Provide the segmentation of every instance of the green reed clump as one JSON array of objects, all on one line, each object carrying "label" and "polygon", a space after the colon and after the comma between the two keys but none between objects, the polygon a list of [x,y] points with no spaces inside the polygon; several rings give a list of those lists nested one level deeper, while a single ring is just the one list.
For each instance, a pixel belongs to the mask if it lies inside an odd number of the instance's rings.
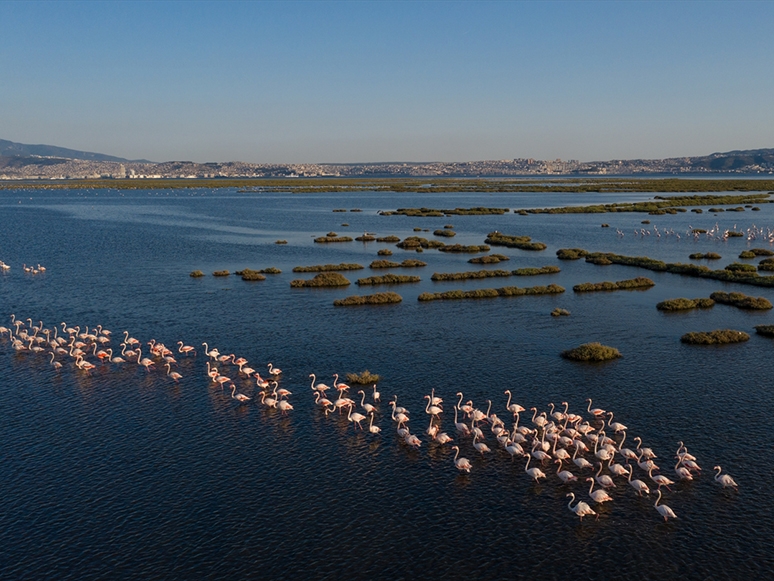
[{"label": "green reed clump", "polygon": [[230,272],[227,270],[218,270],[220,271],[215,271],[213,272],[213,276],[218,277],[222,277],[229,276]]},{"label": "green reed clump", "polygon": [[354,263],[342,263],[338,264],[327,264],[321,265],[299,266],[293,268],[293,272],[301,273],[310,272],[321,272],[340,271],[359,270],[364,268],[362,265]]},{"label": "green reed clump", "polygon": [[322,237],[318,237],[314,239],[314,243],[329,243],[348,242],[352,242],[353,238],[346,236],[324,236]]},{"label": "green reed clump", "polygon": [[524,268],[513,270],[512,274],[516,276],[530,276],[546,274],[553,274],[558,273],[562,270],[556,266],[549,265],[539,268]]},{"label": "green reed clump", "polygon": [[368,233],[365,233],[361,236],[359,236],[355,238],[356,241],[367,242],[371,241],[375,241],[377,240],[376,236]]},{"label": "green reed clump", "polygon": [[596,283],[582,283],[573,287],[574,292],[584,292],[607,291],[647,288],[654,286],[655,284],[651,279],[644,277],[638,277],[634,279],[630,279],[614,282],[607,281]]},{"label": "green reed clump", "polygon": [[756,206],[753,206],[751,209],[751,211],[760,211],[760,207]]},{"label": "green reed clump", "polygon": [[679,311],[690,310],[698,308],[702,309],[713,307],[715,303],[714,299],[706,298],[689,299],[685,298],[678,298],[674,299],[671,299],[660,302],[656,305],[656,309],[664,311]]},{"label": "green reed clump", "polygon": [[748,250],[753,253],[756,256],[774,256],[774,250],[763,248],[752,248]]},{"label": "green reed clump", "polygon": [[369,268],[375,269],[392,268],[396,268],[401,266],[400,263],[384,259],[379,260],[375,260],[370,263]]},{"label": "green reed clump", "polygon": [[556,251],[556,255],[558,259],[565,260],[575,260],[579,259],[588,255],[588,252],[586,250],[578,248],[564,248]]},{"label": "green reed clump", "polygon": [[680,339],[682,343],[697,345],[704,345],[723,344],[743,342],[749,340],[750,336],[746,333],[740,331],[728,329],[720,329],[707,332],[690,332],[683,335]]},{"label": "green reed clump", "polygon": [[195,270],[191,272],[189,276],[196,278],[205,276],[204,275],[204,273],[200,270]]},{"label": "green reed clump", "polygon": [[474,257],[468,260],[468,263],[477,264],[495,264],[504,261],[510,260],[510,257],[500,254],[491,254],[487,255],[478,257]]},{"label": "green reed clump", "polygon": [[243,276],[246,274],[250,275],[251,273],[260,274],[281,274],[281,270],[275,267],[271,267],[257,270],[247,268],[239,271],[235,271],[234,275],[235,274],[239,276]]},{"label": "green reed clump", "polygon": [[420,260],[414,259],[406,259],[401,262],[399,266],[406,268],[413,267],[422,267],[427,266],[427,263]]},{"label": "green reed clump", "polygon": [[650,224],[651,222],[651,221],[646,219],[646,220],[641,221],[641,224]]},{"label": "green reed clump", "polygon": [[743,212],[745,211],[743,207],[739,206],[737,207],[731,208],[727,208],[726,211],[731,212]]},{"label": "green reed clump", "polygon": [[739,254],[738,258],[743,259],[752,259],[756,258],[756,254],[753,252],[749,250],[744,250]]},{"label": "green reed clump", "polygon": [[610,265],[614,263],[610,259],[603,255],[596,255],[594,256],[587,256],[585,262],[596,265]]},{"label": "green reed clump", "polygon": [[551,316],[555,317],[564,316],[568,316],[570,315],[570,311],[560,308],[556,307],[558,308],[553,309],[551,313],[550,312]]},{"label": "green reed clump", "polygon": [[399,294],[392,292],[384,292],[361,296],[355,295],[340,299],[334,301],[334,306],[349,306],[368,305],[391,304],[402,302],[402,298]]},{"label": "green reed clump", "polygon": [[516,213],[520,215],[525,216],[529,215],[529,214],[526,210],[520,209],[522,210],[514,210],[514,213]]},{"label": "green reed clump", "polygon": [[452,245],[445,245],[437,249],[442,252],[455,253],[470,253],[489,252],[490,247],[486,245],[467,245],[456,244]]},{"label": "green reed clump", "polygon": [[735,262],[726,266],[725,270],[733,272],[756,272],[757,269],[755,265]]},{"label": "green reed clump", "polygon": [[362,212],[362,209],[356,208],[354,208],[349,211],[351,212]]},{"label": "green reed clump", "polygon": [[419,232],[423,231],[423,229],[418,227],[414,227],[413,230],[415,232]]},{"label": "green reed clump", "polygon": [[347,373],[346,376],[348,382],[352,384],[357,384],[361,385],[377,383],[380,379],[380,376],[376,374],[372,374],[368,369],[360,373]]},{"label": "green reed clump", "polygon": [[742,237],[745,235],[744,232],[730,230],[726,232],[726,236],[729,238],[734,237]]},{"label": "green reed clump", "polygon": [[722,259],[721,255],[713,252],[709,252],[705,253],[693,253],[689,255],[689,259],[699,260],[703,259],[712,260]]},{"label": "green reed clump", "polygon": [[757,333],[763,336],[770,337],[774,337],[774,325],[758,325],[754,327]]},{"label": "green reed clump", "polygon": [[758,271],[774,271],[774,258],[768,258],[760,261],[757,267]]},{"label": "green reed clump", "polygon": [[389,235],[385,237],[379,237],[375,240],[378,242],[393,243],[401,241],[400,237],[393,235]]},{"label": "green reed clump", "polygon": [[443,226],[445,227],[443,228],[448,229],[452,229],[455,227],[451,224],[447,224]]},{"label": "green reed clump", "polygon": [[318,274],[311,280],[298,279],[291,281],[290,285],[292,288],[315,287],[338,287],[347,286],[351,284],[349,280],[338,272],[323,272]]},{"label": "green reed clump", "polygon": [[375,276],[358,279],[356,283],[361,286],[368,285],[395,284],[411,283],[420,282],[420,277],[416,276],[402,275],[389,274],[381,276]]},{"label": "green reed clump", "polygon": [[435,240],[429,240],[425,238],[416,236],[409,236],[395,246],[403,249],[410,250],[414,250],[418,248],[440,248],[445,246],[445,243]]},{"label": "green reed clump", "polygon": [[380,249],[377,253],[377,255],[382,256],[390,256],[394,253],[389,249]]},{"label": "green reed clump", "polygon": [[384,211],[379,213],[386,216],[395,215],[415,216],[424,217],[439,217],[455,215],[499,215],[507,213],[510,210],[506,208],[492,208],[480,207],[466,208],[444,209],[434,209],[421,207],[423,208],[400,208],[394,211]]},{"label": "green reed clump", "polygon": [[275,244],[282,245],[288,244],[287,240],[283,240],[281,239],[276,241],[275,240]]},{"label": "green reed clump", "polygon": [[235,273],[236,274],[241,276],[242,280],[249,281],[261,281],[266,279],[266,276],[260,273],[259,271],[250,269],[244,269]]},{"label": "green reed clump", "polygon": [[551,294],[556,294],[565,292],[564,288],[558,285],[551,284],[547,286],[541,286],[518,288],[520,287],[509,287],[469,290],[470,291],[455,290],[438,293],[432,293],[426,292],[419,295],[418,301],[477,299],[503,297],[508,297]]},{"label": "green reed clump", "polygon": [[724,209],[722,208],[713,207],[708,209],[709,212],[717,213],[720,212],[724,212]]},{"label": "green reed clump", "polygon": [[326,236],[331,237],[336,237],[338,233],[331,231],[327,233]]},{"label": "green reed clump", "polygon": [[690,211],[698,214],[702,214],[703,212],[704,211],[700,208],[694,208]]},{"label": "green reed clump", "polygon": [[471,279],[478,279],[500,277],[508,277],[512,275],[511,271],[503,270],[481,270],[477,271],[471,271],[452,273],[434,273],[431,277],[431,281],[453,281]]},{"label": "green reed clump", "polygon": [[433,235],[443,237],[452,237],[456,236],[456,232],[452,230],[446,229],[437,229],[433,231]]},{"label": "green reed clump", "polygon": [[524,250],[538,251],[543,250],[548,247],[544,243],[531,241],[531,237],[527,236],[520,236],[506,235],[496,231],[488,233],[485,243],[495,246],[501,246],[518,248]]},{"label": "green reed clump", "polygon": [[573,349],[567,350],[561,352],[561,357],[575,361],[584,361],[599,362],[606,361],[618,358],[622,356],[619,350],[615,348],[603,345],[597,342],[594,342],[581,345]]},{"label": "green reed clump", "polygon": [[764,297],[754,297],[746,295],[742,293],[736,292],[728,293],[721,291],[711,293],[710,298],[719,303],[735,306],[742,309],[755,310],[767,310],[773,307],[772,303]]}]

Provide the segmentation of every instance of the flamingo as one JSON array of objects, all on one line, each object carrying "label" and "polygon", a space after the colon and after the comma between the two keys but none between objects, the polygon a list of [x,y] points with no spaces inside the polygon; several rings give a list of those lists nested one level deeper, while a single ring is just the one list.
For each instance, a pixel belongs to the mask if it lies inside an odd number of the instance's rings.
[{"label": "flamingo", "polygon": [[316,380],[316,375],[313,373],[308,376],[312,378],[311,389],[317,391],[323,394],[331,387],[323,383],[318,383],[315,386]]},{"label": "flamingo", "polygon": [[720,466],[715,466],[712,470],[717,470],[717,474],[714,476],[714,480],[722,485],[723,488],[730,487],[735,488],[733,489],[738,490],[738,486],[736,482],[727,474],[720,475],[722,470]]},{"label": "flamingo", "polygon": [[373,386],[373,401],[376,402],[380,402],[380,393],[377,391],[376,386],[377,388],[376,382]]},{"label": "flamingo", "polygon": [[601,416],[604,416],[607,412],[604,410],[600,408],[591,409],[592,402],[591,398],[587,398],[586,401],[590,403],[589,404],[587,410],[589,412],[593,415],[598,418]]},{"label": "flamingo", "polygon": [[527,462],[525,466],[525,471],[527,475],[534,479],[537,484],[540,478],[546,478],[546,476],[538,467],[529,468],[529,464],[531,460],[531,456],[528,455],[527,458],[528,458]]},{"label": "flamingo", "polygon": [[485,443],[481,442],[481,443],[477,442],[478,436],[477,434],[475,437],[474,435],[473,445],[475,449],[483,455],[483,454],[487,452],[491,452],[491,450]]},{"label": "flamingo", "polygon": [[678,456],[674,456],[678,459],[674,469],[677,475],[680,480],[693,480],[693,477],[691,473],[687,468],[680,466],[682,459]]},{"label": "flamingo", "polygon": [[178,351],[183,354],[187,355],[192,352],[193,352],[194,356],[196,353],[195,348],[189,345],[184,345],[183,341],[179,341],[176,343],[180,346],[179,347]]},{"label": "flamingo", "polygon": [[582,457],[578,458],[576,457],[580,447],[576,446],[575,454],[574,452],[573,457],[573,463],[581,469],[589,468],[593,468],[593,465],[589,461]]},{"label": "flamingo", "polygon": [[642,493],[649,494],[650,492],[649,488],[645,483],[638,479],[632,480],[633,467],[628,466],[628,481],[631,486],[637,491],[639,497]]},{"label": "flamingo", "polygon": [[349,390],[350,386],[347,384],[338,382],[339,375],[338,374],[334,374],[334,379],[335,377],[334,383],[333,385],[334,389],[343,390]]},{"label": "flamingo", "polygon": [[205,355],[206,355],[211,358],[215,361],[217,361],[217,359],[220,355],[220,352],[215,348],[211,349],[210,351],[208,345],[205,341],[201,344],[204,346],[205,350]]},{"label": "flamingo", "polygon": [[589,477],[585,479],[591,483],[589,491],[589,495],[592,500],[593,501],[599,504],[613,500],[605,490],[601,489],[597,490],[593,490],[595,482],[593,478]]},{"label": "flamingo", "polygon": [[510,412],[516,417],[518,413],[525,411],[525,408],[515,403],[511,404],[512,395],[510,390],[505,390],[504,393],[508,395],[508,401],[506,405],[506,409]]},{"label": "flamingo", "polygon": [[269,381],[266,380],[261,377],[259,373],[255,372],[254,377],[256,378],[257,386],[261,388],[262,389],[267,389],[270,385]]},{"label": "flamingo", "polygon": [[455,445],[451,448],[456,451],[454,459],[454,463],[456,468],[462,472],[470,473],[472,467],[470,462],[466,457],[458,458],[459,454],[459,447]]},{"label": "flamingo", "polygon": [[50,364],[57,370],[61,369],[62,365],[61,363],[54,360],[56,355],[53,351],[49,354],[51,355],[51,359]]},{"label": "flamingo", "polygon": [[441,432],[436,434],[433,438],[435,441],[442,445],[451,441],[452,441],[452,439],[449,435],[444,432]]},{"label": "flamingo", "polygon": [[182,378],[182,374],[172,371],[171,370],[171,364],[167,363],[165,366],[167,369],[167,376],[171,377],[176,383]]},{"label": "flamingo", "polygon": [[[436,405],[431,405],[433,398],[431,395],[426,395],[423,399],[428,399],[428,403],[426,407],[426,413],[436,417],[441,413],[442,413],[442,409]],[[434,398],[437,399],[439,398]]]},{"label": "flamingo", "polygon": [[639,436],[633,439],[638,442],[637,452],[641,452],[641,455],[646,459],[658,458],[657,457],[650,448],[641,448],[642,439]]},{"label": "flamingo", "polygon": [[242,403],[249,401],[250,401],[251,398],[241,393],[235,393],[236,391],[236,385],[232,383],[232,388],[231,397]]},{"label": "flamingo", "polygon": [[362,430],[362,426],[360,422],[367,417],[357,412],[353,413],[351,404],[348,408],[348,415],[347,417],[348,421],[353,422]]},{"label": "flamingo", "polygon": [[509,441],[505,448],[505,449],[511,456],[512,462],[516,455],[522,456],[526,454],[523,449],[519,444],[512,441]]},{"label": "flamingo", "polygon": [[661,498],[662,493],[660,489],[658,491],[658,497],[654,505],[659,514],[664,517],[665,522],[667,522],[668,518],[677,518],[677,517],[673,510],[669,506],[665,505],[659,505]]},{"label": "flamingo", "polygon": [[462,435],[469,435],[470,431],[467,425],[463,422],[458,422],[457,406],[454,409],[455,418],[454,419],[455,423],[455,427],[458,433]]},{"label": "flamingo", "polygon": [[434,396],[434,388],[431,389],[430,401],[430,405],[434,406],[438,406],[440,407],[444,399],[437,397]]},{"label": "flamingo", "polygon": [[366,412],[368,414],[372,413],[376,411],[375,407],[369,403],[364,402],[365,398],[365,394],[364,390],[360,390],[356,393],[362,394],[361,402],[361,406]]},{"label": "flamingo", "polygon": [[276,404],[282,415],[286,415],[287,412],[294,409],[292,405],[289,402],[285,400],[279,399]]},{"label": "flamingo", "polygon": [[277,404],[276,394],[271,394],[276,397],[268,397],[268,394],[265,392],[261,392],[261,403],[266,405],[268,407],[272,408],[276,408]]},{"label": "flamingo", "polygon": [[578,501],[578,502],[573,508],[572,503],[575,499],[575,495],[571,492],[566,495],[567,497],[571,497],[571,499],[567,506],[569,510],[570,510],[580,517],[581,522],[583,517],[583,516],[594,515],[598,518],[598,514],[586,503],[582,501]]},{"label": "flamingo", "polygon": [[668,484],[674,484],[674,482],[668,478],[662,475],[657,475],[653,476],[652,474],[653,468],[649,468],[648,475],[651,480],[658,485],[659,490],[662,485],[667,487],[667,489],[671,491]]},{"label": "flamingo", "polygon": [[381,428],[373,425],[374,415],[373,413],[370,414],[370,418],[369,429],[370,433],[377,434],[381,431]]},{"label": "flamingo", "polygon": [[618,422],[612,422],[613,416],[614,416],[613,412],[608,412],[609,418],[608,422],[608,426],[613,429],[615,433],[621,432],[622,431],[626,431],[628,428],[624,425]]},{"label": "flamingo", "polygon": [[[392,415],[392,419],[400,424],[402,424],[409,421],[409,416],[405,413],[405,409],[396,406],[394,401],[389,403],[393,408]],[[398,410],[404,410],[404,412],[396,411]]]},{"label": "flamingo", "polygon": [[599,464],[599,469],[597,473],[594,478],[599,485],[605,488],[614,487],[616,486],[611,477],[607,475],[601,475],[603,467],[602,463]]},{"label": "flamingo", "polygon": [[554,461],[558,464],[557,472],[557,476],[561,479],[564,484],[568,484],[569,482],[576,481],[577,477],[569,471],[565,470],[561,470],[562,462],[559,458]]}]

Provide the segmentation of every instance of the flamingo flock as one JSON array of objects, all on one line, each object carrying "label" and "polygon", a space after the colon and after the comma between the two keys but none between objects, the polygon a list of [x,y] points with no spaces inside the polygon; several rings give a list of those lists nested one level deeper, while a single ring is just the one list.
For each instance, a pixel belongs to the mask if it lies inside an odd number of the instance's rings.
[{"label": "flamingo flock", "polygon": [[[510,428],[493,410],[493,401],[487,400],[486,411],[477,407],[460,392],[455,393],[457,401],[451,405],[454,416],[454,437],[443,431],[444,401],[434,390],[423,397],[428,424],[423,434],[429,446],[452,446],[454,468],[466,476],[474,472],[472,461],[459,455],[468,441],[472,454],[486,457],[526,458],[524,473],[534,483],[553,481],[567,490],[568,509],[582,520],[584,516],[599,516],[598,506],[615,500],[627,486],[638,496],[658,494],[653,507],[665,521],[677,518],[675,512],[662,501],[663,488],[670,492],[676,483],[695,480],[703,470],[682,441],[674,454],[673,479],[663,474],[655,462],[659,457],[637,437],[633,438],[636,448],[625,447],[629,428],[615,419],[615,412],[593,407],[590,398],[585,413],[571,413],[567,401],[561,402],[561,410],[551,402],[544,411],[514,403],[511,390],[504,390],[503,414],[511,423]],[[120,356],[114,353],[110,331],[99,325],[95,328],[61,325],[47,328],[27,317],[26,322],[11,315],[10,327],[0,326],[0,338],[7,336],[16,352],[42,356],[59,374],[66,364],[87,375],[98,366],[135,366],[149,373],[161,368],[169,381],[177,383],[184,377],[172,367],[177,365],[176,357],[196,356],[196,348],[178,340],[176,351],[153,339],[144,344],[124,330]],[[279,384],[283,371],[268,362],[266,379],[248,364],[248,360],[233,353],[225,354],[203,342],[208,380],[213,387],[230,388],[230,396],[239,406],[254,401],[285,416],[294,409],[288,398],[293,393]],[[381,396],[375,383],[371,388],[358,390],[359,402],[346,394],[353,389],[334,374],[331,386],[318,380],[317,375],[311,372],[311,388],[316,406],[325,417],[337,413],[358,431],[367,431],[375,437],[382,437],[379,421],[387,412],[380,412]],[[425,443],[419,434],[410,432],[411,411],[398,403],[398,396],[393,394],[388,416],[394,423],[396,436],[409,448],[418,449]],[[733,478],[716,466],[714,480],[723,488],[739,489]],[[259,393],[252,395],[240,393],[235,378],[243,384],[254,379]],[[522,414],[533,412],[528,421],[523,421]],[[588,484],[587,500],[581,498]]]}]

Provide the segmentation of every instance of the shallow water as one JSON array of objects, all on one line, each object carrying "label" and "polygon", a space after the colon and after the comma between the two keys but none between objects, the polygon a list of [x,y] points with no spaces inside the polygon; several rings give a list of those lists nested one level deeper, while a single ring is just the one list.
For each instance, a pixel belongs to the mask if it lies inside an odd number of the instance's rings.
[{"label": "shallow water", "polygon": [[[688,262],[688,253],[714,251],[724,256],[711,267],[722,268],[747,247],[769,247],[768,243],[685,237],[687,228],[774,226],[774,208],[764,204],[760,212],[650,216],[644,214],[412,217],[377,215],[377,211],[405,207],[529,207],[646,199],[647,195],[578,194],[406,195],[363,193],[306,195],[239,194],[233,191],[0,191],[0,258],[14,268],[0,276],[0,324],[8,326],[10,314],[54,324],[111,328],[114,348],[125,329],[145,343],[152,338],[172,346],[180,339],[200,350],[197,358],[179,358],[180,384],[136,366],[99,366],[89,376],[67,364],[57,373],[43,356],[14,352],[6,335],[0,341],[0,498],[0,578],[122,579],[259,578],[368,579],[556,577],[718,579],[771,575],[770,538],[774,538],[774,506],[764,486],[771,481],[774,452],[766,436],[773,409],[771,340],[754,334],[753,325],[772,323],[772,312],[746,312],[724,305],[683,314],[661,314],[654,305],[665,298],[707,296],[715,290],[735,290],[774,300],[774,289],[740,286],[615,265],[603,267],[555,258],[557,248],[572,247]],[[679,518],[664,524],[648,498],[639,499],[621,479],[598,519],[581,522],[565,508],[567,491],[586,499],[587,485],[561,486],[554,474],[536,486],[523,472],[525,460],[512,461],[485,429],[493,453],[481,459],[467,438],[461,438],[462,453],[474,464],[471,475],[458,475],[450,447],[427,442],[423,396],[433,388],[446,401],[442,427],[453,436],[452,406],[457,391],[507,420],[505,388],[526,408],[568,401],[572,412],[585,413],[585,398],[610,411],[657,453],[663,474],[671,477],[676,441],[683,440],[705,471],[694,482],[678,484],[663,496]],[[392,260],[419,257],[429,266],[392,272],[421,275],[423,282],[391,288],[404,297],[400,305],[335,309],[334,299],[388,288],[289,289],[293,266],[345,262],[370,263],[380,248],[392,248]],[[530,236],[549,245],[542,253],[493,247],[512,259],[503,265],[468,265],[469,256],[427,251],[419,255],[380,243],[313,244],[312,238],[332,230],[340,234],[414,235],[413,227],[436,229],[450,222],[458,233],[449,243],[482,244],[487,231]],[[254,402],[240,406],[205,376],[201,342],[247,358],[262,374],[269,361],[280,367],[295,410],[285,417]],[[381,436],[355,431],[343,415],[324,416],[313,403],[308,374],[331,385],[334,375],[365,369],[381,374]],[[425,291],[553,284],[567,288],[561,295],[468,301],[419,303],[416,296]],[[431,273],[549,265],[562,267],[558,275],[432,283]],[[618,347],[625,357],[603,365],[581,365],[560,359],[559,352],[592,340]],[[707,348],[681,345],[682,333],[728,327],[752,333],[749,343]],[[657,286],[645,291],[574,294],[574,283],[652,277]],[[396,435],[387,404],[393,394],[412,411],[411,430],[424,440],[419,450],[408,449]],[[208,276],[213,270],[273,267],[284,271],[261,282]],[[711,479],[716,463],[738,481],[739,493],[722,489]],[[655,227],[683,235],[634,236],[633,229]],[[24,274],[22,264],[45,264],[44,274]],[[255,382],[237,381],[239,391],[255,396]],[[554,306],[569,309],[571,317],[549,317]],[[350,280],[387,271],[344,272]],[[195,268],[209,274],[200,280],[187,276]],[[333,208],[361,208],[363,212],[332,213]]]}]

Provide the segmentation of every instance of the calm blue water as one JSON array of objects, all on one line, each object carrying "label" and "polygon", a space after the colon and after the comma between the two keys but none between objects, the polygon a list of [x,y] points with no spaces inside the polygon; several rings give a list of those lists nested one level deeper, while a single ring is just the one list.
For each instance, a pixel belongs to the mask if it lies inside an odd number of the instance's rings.
[{"label": "calm blue water", "polygon": [[[772,341],[754,334],[753,325],[774,323],[772,312],[746,312],[726,306],[683,314],[662,314],[654,306],[664,298],[708,296],[714,290],[736,290],[774,300],[774,289],[743,287],[620,266],[602,267],[555,259],[557,248],[574,247],[687,262],[689,253],[713,251],[723,255],[716,268],[735,260],[742,249],[767,243],[633,235],[634,227],[668,229],[774,227],[774,207],[762,204],[760,212],[647,216],[641,214],[457,216],[449,218],[382,217],[376,211],[411,206],[449,207],[482,205],[515,208],[647,199],[646,195],[553,194],[435,195],[322,194],[318,195],[237,194],[233,191],[0,191],[0,258],[13,268],[0,276],[0,325],[9,326],[11,313],[37,324],[111,328],[114,349],[126,329],[145,344],[152,338],[172,346],[180,339],[200,350],[197,358],[178,357],[181,383],[135,365],[99,365],[89,376],[68,362],[57,373],[44,356],[14,351],[6,335],[0,341],[0,577],[10,579],[282,579],[557,578],[570,573],[581,578],[762,578],[773,571],[774,505],[768,492],[774,461],[767,420],[774,414]],[[492,454],[481,459],[468,438],[456,438],[451,410],[456,391],[507,420],[505,388],[526,408],[568,401],[571,412],[585,413],[585,397],[616,414],[615,418],[657,452],[662,473],[672,478],[677,441],[684,441],[705,471],[691,483],[677,484],[663,499],[680,517],[665,524],[648,498],[639,499],[622,479],[597,520],[579,520],[565,508],[567,491],[587,500],[587,484],[561,485],[554,474],[537,486],[484,429]],[[314,244],[312,238],[328,232],[409,236],[415,227],[435,229],[451,223],[459,234],[451,242],[480,245],[488,231],[528,235],[549,245],[543,253],[494,248],[512,260],[488,268],[560,265],[560,275],[433,283],[430,274],[482,268],[466,263],[470,256],[427,251],[419,255],[379,243]],[[333,308],[333,299],[387,288],[290,289],[293,266],[345,262],[370,263],[380,248],[392,248],[392,259],[422,258],[428,267],[394,272],[421,275],[422,283],[395,287],[404,299],[398,306]],[[266,377],[268,361],[281,368],[294,410],[286,417],[253,401],[242,406],[206,378],[201,342],[246,359]],[[308,374],[332,385],[334,375],[366,369],[381,375],[380,435],[356,431],[343,415],[325,416],[313,403]],[[552,283],[568,288],[563,295],[472,301],[418,303],[420,292]],[[470,475],[458,475],[450,446],[428,442],[423,397],[433,388],[446,401],[442,428],[455,438],[474,466]],[[678,341],[684,332],[730,327],[752,333],[750,342],[716,348],[686,347]],[[592,340],[618,347],[625,357],[603,365],[581,365],[560,359],[559,352]],[[573,284],[647,276],[657,283],[651,290],[574,295]],[[412,451],[397,437],[387,404],[393,394],[412,412],[411,428],[424,442]],[[284,272],[255,283],[209,276],[213,270],[273,267]],[[711,478],[716,463],[738,481],[739,493],[722,489]],[[236,380],[240,392],[255,396],[255,381]],[[47,266],[44,274],[24,274],[21,264]],[[351,280],[380,273],[367,269],[344,274]],[[555,306],[571,310],[571,317],[549,317]],[[333,208],[362,208],[362,213],[332,213]],[[198,281],[187,274],[196,268],[209,274]],[[236,378],[234,366],[221,369]]]}]

